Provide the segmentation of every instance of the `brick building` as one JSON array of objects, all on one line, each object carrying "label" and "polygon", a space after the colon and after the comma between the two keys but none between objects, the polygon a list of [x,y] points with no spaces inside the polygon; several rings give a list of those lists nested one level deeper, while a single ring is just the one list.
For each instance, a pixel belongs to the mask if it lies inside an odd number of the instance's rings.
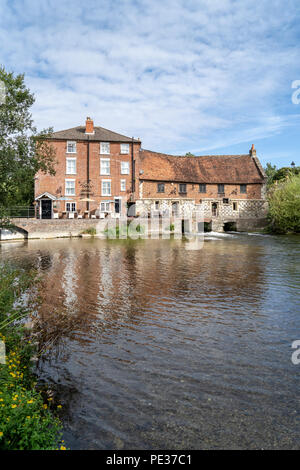
[{"label": "brick building", "polygon": [[197,156],[176,156],[163,154],[141,149],[139,156],[139,183],[136,206],[137,213],[149,212],[182,216],[190,216],[198,206],[204,209],[205,222],[211,223],[213,230],[222,230],[225,223],[239,221],[240,228],[250,229],[264,223],[267,207],[265,196],[265,176],[264,171],[257,157],[255,149],[253,145],[249,154],[241,155]]},{"label": "brick building", "polygon": [[37,214],[39,218],[84,217],[117,217],[127,214],[128,206],[133,206],[136,215],[181,216],[192,215],[196,207],[203,207],[205,219],[216,230],[223,230],[224,223],[238,221],[251,226],[264,219],[266,212],[265,189],[265,175],[253,146],[247,155],[196,156],[173,156],[141,149],[141,141],[127,137],[94,125],[91,119],[87,118],[86,125],[53,133],[50,140],[56,151],[57,163],[55,176],[37,173],[35,183],[35,191]]},{"label": "brick building", "polygon": [[50,140],[56,152],[56,175],[52,176],[39,172],[35,179],[35,197],[37,208],[37,216],[41,218],[66,217],[88,217],[103,214],[125,214],[128,200],[134,191],[134,162],[138,157],[141,144],[139,140],[133,139],[94,125],[91,119],[87,118],[85,126],[81,126],[53,133]]}]

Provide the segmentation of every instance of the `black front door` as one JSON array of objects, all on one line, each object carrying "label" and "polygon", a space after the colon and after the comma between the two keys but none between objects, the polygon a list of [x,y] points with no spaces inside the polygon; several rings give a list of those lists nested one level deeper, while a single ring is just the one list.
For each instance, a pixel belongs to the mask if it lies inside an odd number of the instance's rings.
[{"label": "black front door", "polygon": [[121,210],[120,204],[121,206],[120,202],[121,203],[120,199],[115,199],[114,203],[115,205],[115,213],[120,213],[120,208]]},{"label": "black front door", "polygon": [[44,219],[51,219],[52,215],[52,201],[50,200],[42,200],[41,203],[41,218]]}]

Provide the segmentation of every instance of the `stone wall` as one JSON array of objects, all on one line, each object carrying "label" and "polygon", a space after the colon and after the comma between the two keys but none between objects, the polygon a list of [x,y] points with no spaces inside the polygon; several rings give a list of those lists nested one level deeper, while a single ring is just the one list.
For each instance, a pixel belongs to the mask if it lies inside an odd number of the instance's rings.
[{"label": "stone wall", "polygon": [[[218,217],[223,218],[229,217],[233,219],[248,218],[265,218],[267,213],[268,206],[266,201],[261,199],[257,200],[230,200],[229,204],[224,204],[221,200],[213,199],[209,199],[202,202],[205,217],[212,217],[212,203],[217,201],[218,205],[217,211],[218,213]],[[233,203],[236,203],[236,209],[235,211]]]},{"label": "stone wall", "polygon": [[[178,211],[177,213],[179,217],[192,217],[194,213],[196,208],[194,200],[186,199],[177,200],[165,199],[157,200],[159,199],[145,199],[141,200],[136,200],[136,214],[139,216],[143,216],[143,215],[159,213],[164,216],[172,216],[172,203],[177,201],[178,205]],[[156,202],[159,202],[159,210],[156,209]]]},{"label": "stone wall", "polygon": [[[237,222],[237,230],[242,231],[254,230],[258,228],[262,228],[266,226],[267,207],[267,202],[261,199],[255,200],[239,200],[231,201],[227,204],[223,203],[222,199],[210,199],[202,200],[202,204],[195,204],[195,200],[187,199],[145,199],[136,200],[136,214],[140,216],[148,214],[159,214],[164,217],[172,215],[172,203],[178,201],[178,217],[183,217],[191,218],[196,216],[196,212],[202,214],[205,221],[212,220],[212,230],[222,232],[224,228],[224,223],[229,222]],[[217,202],[217,214],[215,217],[212,212],[212,203]],[[236,210],[234,210],[233,202],[236,202]]]},{"label": "stone wall", "polygon": [[32,239],[36,238],[41,239],[65,237],[76,237],[80,235],[82,231],[92,227],[98,228],[100,220],[88,219],[52,219],[48,220],[30,219],[25,219],[20,218],[16,219],[12,219],[12,222],[16,227],[15,231],[0,230],[0,240],[8,240],[24,238]]}]

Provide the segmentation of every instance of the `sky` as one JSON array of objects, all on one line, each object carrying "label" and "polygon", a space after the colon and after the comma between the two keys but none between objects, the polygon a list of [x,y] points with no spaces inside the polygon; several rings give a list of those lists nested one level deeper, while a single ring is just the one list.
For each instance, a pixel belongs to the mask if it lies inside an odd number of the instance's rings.
[{"label": "sky", "polygon": [[33,118],[38,129],[52,127],[57,131],[84,124],[87,116],[93,117],[95,124],[142,140],[142,148],[173,154],[246,154],[253,143],[263,164],[270,162],[280,167],[288,165],[293,161],[300,166],[300,0],[88,0],[0,0],[0,62],[7,70],[25,74],[26,84],[35,95],[36,101],[32,109]]}]

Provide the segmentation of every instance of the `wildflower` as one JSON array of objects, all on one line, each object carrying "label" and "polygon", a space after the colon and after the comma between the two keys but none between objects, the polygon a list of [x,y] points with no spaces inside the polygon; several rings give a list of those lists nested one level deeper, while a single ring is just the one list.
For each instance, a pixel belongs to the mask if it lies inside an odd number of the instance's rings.
[{"label": "wildflower", "polygon": [[28,404],[32,404],[33,402],[33,400],[28,400],[27,402]]},{"label": "wildflower", "polygon": [[66,447],[62,446],[61,445],[60,450],[66,450]]},{"label": "wildflower", "polygon": [[45,409],[47,409],[47,404],[44,404],[43,407]]},{"label": "wildflower", "polygon": [[12,404],[11,407],[12,408],[14,408],[18,406],[16,404]]},{"label": "wildflower", "polygon": [[62,405],[57,405],[57,408],[60,409],[62,408]]},{"label": "wildflower", "polygon": [[0,437],[4,436],[3,435],[3,432],[0,432]]}]

